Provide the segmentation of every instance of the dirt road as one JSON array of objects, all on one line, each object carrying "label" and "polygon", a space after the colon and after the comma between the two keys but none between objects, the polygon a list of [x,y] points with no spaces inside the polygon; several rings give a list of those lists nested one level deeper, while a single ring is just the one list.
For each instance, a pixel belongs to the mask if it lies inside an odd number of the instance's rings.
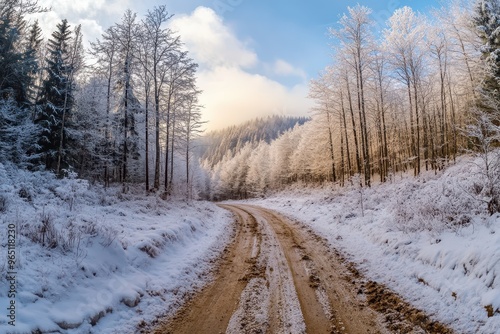
[{"label": "dirt road", "polygon": [[356,269],[328,246],[326,241],[298,223],[281,216],[273,211],[250,205],[220,205],[235,214],[238,226],[235,240],[227,249],[217,269],[216,279],[189,302],[172,318],[165,320],[154,333],[191,334],[248,333],[452,333],[449,329],[431,320],[422,312],[413,308],[391,291],[376,283],[366,281]]}]

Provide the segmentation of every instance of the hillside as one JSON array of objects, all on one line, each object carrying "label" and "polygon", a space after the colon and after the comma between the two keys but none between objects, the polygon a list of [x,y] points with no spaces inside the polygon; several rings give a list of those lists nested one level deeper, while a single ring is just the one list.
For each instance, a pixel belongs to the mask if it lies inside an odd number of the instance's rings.
[{"label": "hillside", "polygon": [[200,139],[200,148],[202,160],[212,167],[216,164],[221,161],[224,156],[227,152],[231,152],[232,156],[238,152],[246,143],[257,143],[263,141],[269,143],[277,138],[282,134],[298,125],[302,125],[310,119],[303,117],[288,117],[276,115],[265,118],[260,118],[238,125],[232,126],[222,130],[211,132]]}]

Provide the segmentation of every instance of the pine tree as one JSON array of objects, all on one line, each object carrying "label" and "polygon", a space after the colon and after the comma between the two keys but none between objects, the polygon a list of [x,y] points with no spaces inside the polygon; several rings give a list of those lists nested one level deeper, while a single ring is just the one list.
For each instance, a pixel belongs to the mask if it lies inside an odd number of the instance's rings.
[{"label": "pine tree", "polygon": [[479,0],[476,5],[475,14],[473,18],[473,22],[479,35],[482,40],[483,44],[481,48],[482,58],[485,61],[487,69],[481,87],[484,93],[488,93],[497,96],[500,94],[500,1],[496,0]]},{"label": "pine tree", "polygon": [[26,44],[25,57],[26,62],[29,67],[29,73],[30,81],[31,85],[28,86],[27,96],[30,104],[34,104],[36,100],[40,88],[37,84],[40,72],[39,56],[41,44],[43,40],[42,35],[42,31],[39,25],[38,20],[36,20],[31,27]]},{"label": "pine tree", "polygon": [[2,161],[9,160],[23,167],[31,166],[31,160],[35,157],[32,152],[36,137],[37,129],[32,125],[29,109],[33,101],[29,99],[29,93],[33,85],[32,75],[37,71],[38,63],[25,39],[25,25],[23,9],[17,1],[6,1],[0,0],[0,156]]},{"label": "pine tree", "polygon": [[25,26],[23,18],[13,5],[2,2],[0,8],[0,82],[0,97],[4,100],[12,99],[16,102],[18,106],[24,107],[27,102],[28,88],[31,83],[30,73],[32,73],[35,65],[30,54],[23,50],[22,39]]},{"label": "pine tree", "polygon": [[[70,82],[73,70],[71,65],[70,56],[70,50],[71,30],[66,19],[57,25],[57,30],[52,34],[52,38],[48,42],[48,49],[49,55],[46,60],[47,64],[46,72],[47,76],[43,83],[40,95],[40,99],[37,103],[37,112],[36,123],[40,125],[42,130],[41,136],[39,140],[39,149],[43,157],[46,168],[55,170],[57,167],[59,147],[61,140],[64,148],[68,140],[67,130],[70,113],[73,103],[73,83]],[[67,167],[69,163],[67,156],[63,152],[62,165]]]}]

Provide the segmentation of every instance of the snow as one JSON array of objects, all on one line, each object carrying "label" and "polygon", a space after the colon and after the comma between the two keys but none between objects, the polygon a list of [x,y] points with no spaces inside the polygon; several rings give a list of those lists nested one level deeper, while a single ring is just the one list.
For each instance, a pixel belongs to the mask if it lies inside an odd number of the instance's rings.
[{"label": "snow", "polygon": [[[488,216],[485,201],[475,197],[473,189],[482,181],[474,169],[479,163],[466,156],[455,165],[438,174],[424,173],[419,179],[405,175],[385,184],[378,184],[369,189],[361,189],[355,186],[345,188],[331,187],[316,189],[298,185],[290,189],[273,195],[266,199],[256,199],[247,201],[279,212],[303,223],[328,240],[332,248],[338,249],[370,279],[385,284],[418,308],[423,309],[432,317],[463,333],[497,333],[500,326],[500,215]],[[488,317],[488,309],[494,313]]]},{"label": "snow", "polygon": [[[270,328],[277,333],[306,333],[305,323],[296,289],[294,284],[291,270],[286,260],[285,254],[274,230],[260,213],[252,210],[251,214],[257,219],[262,239],[261,245],[254,239],[252,250],[252,257],[256,262],[256,268],[265,268],[265,278],[261,277],[251,278],[243,291],[237,308],[230,320],[226,330],[226,334],[234,334],[241,333],[243,327],[247,333],[257,333],[262,332],[263,328]],[[275,328],[273,322],[278,322]]]},{"label": "snow", "polygon": [[[6,202],[4,211],[0,213],[0,272],[0,310],[0,333],[30,333],[38,329],[43,332],[60,331],[67,333],[136,333],[138,324],[151,324],[159,317],[172,314],[188,296],[212,279],[208,273],[212,263],[228,243],[232,233],[230,213],[210,203],[199,201],[189,202],[174,200],[164,201],[154,195],[144,196],[140,190],[123,195],[118,188],[106,190],[70,175],[66,179],[58,180],[48,173],[21,171],[9,165],[0,165],[0,199]],[[4,273],[7,268],[7,225],[14,222],[17,232],[17,262],[16,327],[8,325],[7,311],[9,284]],[[42,221],[46,221],[45,245],[42,246]]]},{"label": "snow", "polygon": [[[4,314],[0,318],[0,333],[29,333],[33,331],[76,333],[96,333],[139,332],[138,326],[154,323],[158,317],[173,314],[188,296],[208,282],[211,265],[230,240],[232,219],[228,212],[208,202],[164,201],[155,196],[145,196],[139,191],[123,194],[117,189],[106,190],[70,175],[60,181],[49,173],[21,171],[9,165],[0,165],[0,272],[0,308]],[[393,176],[390,182],[363,189],[353,185],[345,188],[331,187],[311,189],[300,185],[267,198],[247,201],[280,212],[303,223],[327,239],[332,247],[342,251],[347,259],[354,262],[367,278],[384,284],[436,319],[463,333],[498,333],[500,321],[500,214],[490,216],[487,212],[487,202],[474,191],[482,182],[481,175],[475,170],[480,162],[464,157],[455,165],[437,174],[425,173],[418,178]],[[16,327],[8,325],[7,311],[9,283],[7,279],[7,225],[16,224],[17,238],[17,262]],[[268,300],[265,289],[259,290],[263,295],[253,295],[251,288],[244,299]],[[42,235],[41,228],[45,222],[46,233]],[[256,310],[255,317],[265,320]],[[231,321],[236,324],[239,313]],[[260,285],[257,279],[251,284]]]}]

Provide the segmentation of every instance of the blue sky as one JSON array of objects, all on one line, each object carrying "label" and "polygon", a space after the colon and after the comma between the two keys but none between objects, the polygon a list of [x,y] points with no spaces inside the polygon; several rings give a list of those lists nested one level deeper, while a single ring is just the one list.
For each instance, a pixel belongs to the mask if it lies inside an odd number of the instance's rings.
[{"label": "blue sky", "polygon": [[313,1],[257,0],[83,0],[72,2],[65,0],[39,0],[53,8],[51,13],[43,14],[40,18],[42,26],[49,34],[60,19],[67,18],[73,25],[82,23],[82,30],[87,41],[96,39],[107,27],[119,21],[126,8],[136,11],[140,17],[156,5],[165,4],[170,13],[175,14],[170,27],[179,32],[194,60],[200,64],[199,85],[203,92],[201,102],[205,107],[204,115],[210,129],[219,128],[270,114],[307,115],[312,103],[307,97],[309,80],[315,77],[330,61],[332,40],[327,33],[329,27],[335,27],[341,15],[347,11],[347,6],[364,5],[373,10],[373,20],[382,28],[395,9],[406,6],[425,13],[438,2],[428,0],[352,1],[320,0]]},{"label": "blue sky", "polygon": [[[309,77],[313,77],[328,64],[331,53],[329,43],[334,43],[327,35],[328,28],[336,25],[339,18],[346,11],[348,6],[354,6],[359,3],[372,9],[374,19],[382,26],[393,11],[398,8],[405,6],[409,6],[416,10],[423,12],[436,5],[436,1],[401,0],[379,1],[374,0],[356,1],[317,0],[313,1],[261,0],[198,0],[194,1],[178,0],[172,0],[166,3],[171,5],[172,9],[180,13],[192,12],[197,6],[206,6],[214,9],[235,32],[240,39],[249,41],[249,46],[258,54],[260,59],[265,62],[271,62],[277,59],[284,59],[291,64],[304,70]],[[274,78],[288,85],[296,83],[292,80]]]}]

